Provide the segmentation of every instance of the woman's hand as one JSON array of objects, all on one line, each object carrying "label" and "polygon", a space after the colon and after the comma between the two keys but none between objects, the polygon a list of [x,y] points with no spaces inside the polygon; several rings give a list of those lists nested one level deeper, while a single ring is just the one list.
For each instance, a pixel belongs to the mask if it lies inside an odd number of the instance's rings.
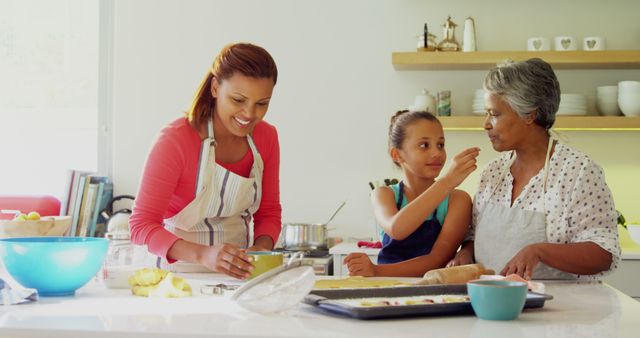
[{"label": "woman's hand", "polygon": [[367,255],[363,253],[351,253],[345,258],[343,263],[347,265],[349,272],[349,276],[361,276],[368,277],[375,276],[375,266]]},{"label": "woman's hand", "polygon": [[253,270],[253,266],[249,257],[246,253],[246,250],[240,248],[232,244],[225,243],[220,245],[211,246],[207,247],[203,247],[203,252],[201,253],[199,262],[206,267],[214,271],[226,274],[239,279],[244,279],[250,276],[250,272]]},{"label": "woman's hand", "polygon": [[246,249],[246,252],[257,251],[272,251],[274,246],[273,240],[272,240],[270,236],[262,235],[255,239],[253,246],[250,247]]},{"label": "woman's hand", "polygon": [[510,274],[516,274],[530,281],[535,267],[539,264],[540,260],[540,256],[537,249],[537,244],[532,244],[525,247],[518,252],[506,265],[500,274],[506,276]]},{"label": "woman's hand", "polygon": [[450,267],[462,265],[473,264],[474,262],[472,255],[466,250],[460,250],[451,261],[449,261],[446,265],[446,267]]},{"label": "woman's hand", "polygon": [[461,152],[454,157],[450,168],[443,178],[444,180],[448,181],[450,189],[452,189],[456,187],[462,183],[470,173],[477,169],[476,160],[479,153],[480,149],[476,147],[472,148],[469,148]]},{"label": "woman's hand", "polygon": [[245,250],[247,252],[265,251],[273,251],[269,248],[268,248],[261,246],[257,245],[253,245]]}]

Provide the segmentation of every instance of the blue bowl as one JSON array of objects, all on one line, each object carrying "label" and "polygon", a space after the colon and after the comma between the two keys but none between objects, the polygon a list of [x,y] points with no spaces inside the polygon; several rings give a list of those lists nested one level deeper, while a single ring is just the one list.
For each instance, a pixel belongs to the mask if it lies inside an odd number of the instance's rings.
[{"label": "blue bowl", "polygon": [[19,283],[25,287],[37,289],[41,296],[60,296],[73,295],[77,289],[86,284],[100,269],[105,258],[108,247],[108,240],[104,238],[64,237],[25,237],[21,238],[14,238],[0,239],[0,255],[9,274]]},{"label": "blue bowl", "polygon": [[467,289],[473,310],[478,317],[482,319],[493,320],[511,320],[516,319],[524,307],[527,294],[527,283],[495,280],[475,280],[467,283]]}]

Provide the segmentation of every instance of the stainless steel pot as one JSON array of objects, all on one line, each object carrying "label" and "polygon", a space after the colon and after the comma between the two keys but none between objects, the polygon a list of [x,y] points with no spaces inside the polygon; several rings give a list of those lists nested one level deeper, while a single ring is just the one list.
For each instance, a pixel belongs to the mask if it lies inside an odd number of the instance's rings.
[{"label": "stainless steel pot", "polygon": [[284,235],[283,242],[284,248],[288,250],[300,250],[323,249],[327,249],[327,226],[334,218],[339,211],[343,208],[347,201],[344,201],[336,208],[327,222],[321,224],[313,223],[284,223],[282,231]]},{"label": "stainless steel pot", "polygon": [[283,233],[283,245],[286,250],[300,250],[323,249],[327,249],[327,228],[326,224],[293,223],[284,223],[282,231]]}]

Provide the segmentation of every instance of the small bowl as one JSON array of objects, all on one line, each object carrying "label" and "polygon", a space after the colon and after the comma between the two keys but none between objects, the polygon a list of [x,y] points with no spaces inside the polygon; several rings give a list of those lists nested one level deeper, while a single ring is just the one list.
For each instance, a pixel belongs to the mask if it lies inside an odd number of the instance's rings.
[{"label": "small bowl", "polygon": [[472,307],[475,313],[479,318],[489,320],[512,320],[516,319],[524,307],[527,294],[527,283],[498,280],[475,280],[467,283],[467,289],[471,302]]},{"label": "small bowl", "polygon": [[37,289],[41,296],[62,296],[73,295],[77,289],[81,287],[91,280],[101,268],[108,248],[108,240],[104,238],[68,237],[23,237],[21,238],[12,238],[0,239],[0,255],[7,270],[12,277],[24,287]]},{"label": "small bowl", "polygon": [[253,264],[254,268],[249,278],[251,279],[268,271],[275,268],[280,267],[283,263],[283,255],[281,252],[263,251],[250,251],[246,254],[253,259],[252,266]]}]

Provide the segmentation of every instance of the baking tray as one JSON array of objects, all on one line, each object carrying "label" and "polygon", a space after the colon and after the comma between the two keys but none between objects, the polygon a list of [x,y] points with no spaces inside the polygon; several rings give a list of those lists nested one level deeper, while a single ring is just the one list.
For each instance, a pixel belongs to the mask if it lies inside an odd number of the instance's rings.
[{"label": "baking tray", "polygon": [[[305,303],[333,313],[359,319],[390,318],[397,317],[453,315],[472,314],[473,312],[470,302],[435,304],[426,304],[391,306],[381,306],[371,307],[353,306],[337,302],[335,300],[354,298],[395,297],[406,297],[449,294],[454,295],[467,295],[467,289],[466,284],[455,284],[451,285],[430,285],[395,287],[359,289],[324,289],[312,290],[304,299]],[[553,299],[552,295],[537,293],[529,291],[524,308],[540,308],[544,306],[545,301]]]}]

